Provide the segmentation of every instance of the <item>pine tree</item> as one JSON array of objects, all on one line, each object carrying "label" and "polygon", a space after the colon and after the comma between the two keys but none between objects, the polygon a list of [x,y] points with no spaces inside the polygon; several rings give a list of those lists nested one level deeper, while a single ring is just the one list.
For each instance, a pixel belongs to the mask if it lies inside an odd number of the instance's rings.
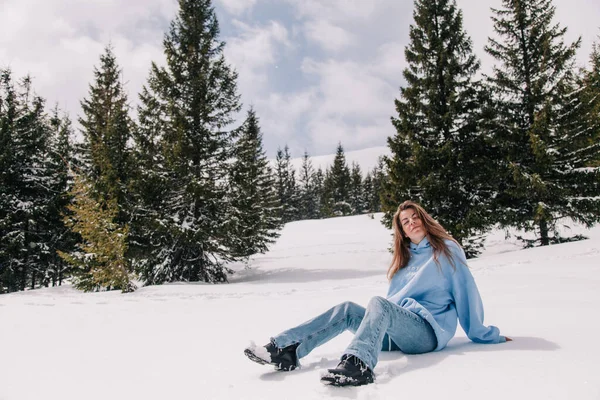
[{"label": "pine tree", "polygon": [[352,209],[352,214],[359,214],[363,213],[366,207],[364,200],[363,181],[362,176],[362,172],[358,163],[354,162],[353,161],[351,169],[351,175],[349,195],[350,202]]},{"label": "pine tree", "polygon": [[302,161],[302,165],[300,170],[299,185],[299,219],[303,220],[306,219],[315,219],[319,217],[318,206],[318,197],[317,188],[314,179],[315,171],[309,156],[307,152],[305,151]]},{"label": "pine tree", "polygon": [[120,80],[120,70],[112,49],[109,45],[100,59],[100,67],[94,69],[94,83],[90,85],[88,97],[81,102],[83,114],[79,121],[83,129],[85,156],[90,164],[84,168],[89,181],[94,183],[94,197],[101,201],[107,201],[115,199],[119,212],[118,222],[125,223],[128,219],[128,213],[127,207],[129,203],[127,186],[130,176],[131,154],[127,144],[132,136],[132,122],[128,114],[129,110],[126,94]]},{"label": "pine tree", "polygon": [[118,214],[117,198],[97,201],[94,197],[95,189],[81,177],[76,177],[72,191],[73,203],[68,206],[69,214],[65,216],[65,223],[75,232],[80,235],[83,241],[77,245],[77,251],[70,253],[59,251],[58,255],[73,266],[73,282],[75,287],[86,292],[102,290],[121,290],[128,293],[136,289],[132,281],[132,269],[125,255],[127,248],[128,225],[123,225],[116,222]]},{"label": "pine tree", "polygon": [[374,206],[372,202],[373,194],[372,196],[373,190],[373,181],[370,170],[366,175],[363,184],[363,199],[362,201],[364,205],[366,212],[371,213],[375,212],[376,206]]},{"label": "pine tree", "polygon": [[578,79],[577,85],[579,97],[577,106],[581,108],[578,116],[588,130],[585,135],[578,135],[577,140],[578,144],[584,151],[579,150],[579,155],[585,157],[584,161],[587,167],[600,167],[600,42],[593,43],[589,64],[589,69],[584,69]]},{"label": "pine tree", "polygon": [[291,156],[287,144],[283,150],[278,149],[276,155],[276,186],[281,208],[281,220],[285,223],[297,220],[299,213],[299,197],[295,174],[296,172],[291,163]]},{"label": "pine tree", "polygon": [[472,42],[463,29],[462,12],[457,9],[455,0],[415,0],[414,23],[410,28],[410,42],[404,51],[408,65],[403,74],[408,85],[401,88],[401,98],[395,101],[398,116],[391,119],[398,133],[387,141],[393,155],[385,160],[390,180],[385,186],[382,198],[387,224],[400,203],[408,199],[419,202],[460,242],[470,256],[476,254],[481,244],[481,235],[489,223],[486,219],[486,200],[491,189],[487,186],[490,173],[486,168],[488,158],[485,132],[478,123],[481,113],[479,105],[484,92],[474,78],[479,68],[479,63],[472,51]]},{"label": "pine tree", "polygon": [[382,212],[382,197],[386,195],[384,189],[389,183],[389,179],[385,171],[385,157],[380,157],[376,166],[372,170],[370,174],[371,180],[371,185],[372,189],[366,194],[368,201],[370,213]]},{"label": "pine tree", "polygon": [[[154,284],[169,281],[192,281],[223,282],[227,281],[225,262],[233,258],[226,246],[230,233],[226,228],[232,210],[227,195],[229,168],[228,163],[232,150],[232,132],[227,128],[240,108],[236,85],[237,75],[226,62],[223,53],[225,43],[218,39],[219,27],[215,12],[210,0],[180,0],[178,13],[164,39],[166,67],[152,66],[150,76],[141,96],[139,132],[136,136],[136,152],[146,170],[137,172],[135,186],[141,190],[136,195],[140,202],[136,212],[136,242],[145,247],[145,251],[137,251],[136,263],[146,284]],[[160,152],[157,156],[147,152],[154,148]],[[142,233],[151,233],[152,239],[142,237]],[[155,182],[158,186],[151,190],[149,182]]]},{"label": "pine tree", "polygon": [[11,71],[7,70],[0,70],[0,294],[20,289],[17,278],[19,265],[13,259],[13,252],[18,245],[17,238],[18,234],[15,229],[15,221],[13,221],[13,211],[16,207],[17,198],[14,191],[16,182],[18,178],[16,167],[15,140],[14,133],[16,121],[18,117],[18,108],[17,94],[12,81]]},{"label": "pine tree", "polygon": [[330,171],[331,184],[333,189],[332,196],[334,212],[337,215],[350,215],[352,212],[352,207],[350,203],[350,194],[351,180],[350,171],[346,162],[343,146],[339,143],[337,147],[335,156]]},{"label": "pine tree", "polygon": [[575,56],[580,40],[566,46],[563,40],[567,29],[553,23],[555,10],[550,0],[535,0],[529,1],[503,0],[503,9],[493,9],[493,21],[497,39],[490,38],[486,51],[498,61],[489,82],[496,100],[495,140],[502,153],[502,163],[496,167],[501,171],[500,188],[496,204],[499,211],[494,213],[503,225],[538,231],[540,245],[562,240],[556,230],[557,219],[568,217],[589,226],[598,220],[600,213],[598,171],[590,171],[585,167],[590,158],[590,129],[581,118],[581,109],[577,107],[577,88],[575,84],[574,65]]},{"label": "pine tree", "polygon": [[0,198],[0,291],[12,291],[38,287],[46,274],[48,254],[50,254],[49,235],[47,231],[49,204],[52,198],[50,174],[48,168],[51,133],[44,107],[45,100],[33,93],[32,82],[28,76],[22,79],[17,89],[13,86],[10,70],[2,70],[0,74],[0,142],[3,146],[0,155],[1,173]]},{"label": "pine tree", "polygon": [[[331,168],[327,168],[324,173],[321,174],[322,180],[322,188],[320,192],[320,213],[323,218],[328,218],[336,216],[335,210],[334,205],[335,207],[334,195],[335,189],[334,180],[331,172]],[[321,173],[321,170],[317,171]]]},{"label": "pine tree", "polygon": [[323,218],[327,216],[323,212],[323,203],[322,203],[324,196],[324,183],[325,177],[323,172],[321,168],[318,168],[312,175],[311,180],[313,184],[314,188],[314,192],[315,212],[316,218]]},{"label": "pine tree", "polygon": [[70,252],[74,250],[79,236],[74,233],[65,225],[63,216],[72,200],[70,193],[72,185],[72,177],[70,173],[73,165],[72,159],[73,151],[70,138],[72,134],[71,122],[68,116],[61,116],[56,106],[49,121],[53,131],[51,148],[48,168],[51,178],[49,182],[53,196],[49,204],[48,217],[48,225],[45,229],[49,236],[47,271],[43,282],[45,286],[52,284],[51,286],[62,285],[63,280],[69,277],[70,265],[59,256],[57,251]]},{"label": "pine tree", "polygon": [[280,208],[278,204],[273,177],[269,167],[267,159],[262,147],[262,135],[260,131],[259,122],[254,110],[250,108],[235,145],[234,154],[234,162],[231,169],[231,188],[229,194],[232,204],[233,214],[230,220],[231,225],[230,246],[233,257],[246,259],[255,253],[265,253],[270,245],[279,237],[278,231],[282,224],[279,216]]}]

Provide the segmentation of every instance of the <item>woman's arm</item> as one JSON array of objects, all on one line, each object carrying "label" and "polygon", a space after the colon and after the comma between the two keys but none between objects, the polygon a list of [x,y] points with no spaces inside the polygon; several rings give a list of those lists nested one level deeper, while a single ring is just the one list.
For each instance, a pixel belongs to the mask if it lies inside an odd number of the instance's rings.
[{"label": "woman's arm", "polygon": [[474,279],[467,265],[466,258],[462,249],[454,243],[449,244],[455,267],[454,271],[450,265],[450,274],[451,293],[454,299],[455,305],[457,311],[460,324],[467,335],[472,341],[480,343],[498,343],[507,341],[508,339],[500,335],[497,327],[483,325],[484,313],[483,304],[477,287]]}]

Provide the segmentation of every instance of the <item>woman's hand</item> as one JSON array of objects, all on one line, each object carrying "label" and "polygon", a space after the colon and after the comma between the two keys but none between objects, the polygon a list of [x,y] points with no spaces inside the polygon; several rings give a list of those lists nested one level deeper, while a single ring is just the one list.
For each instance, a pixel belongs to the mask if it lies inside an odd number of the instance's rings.
[{"label": "woman's hand", "polygon": [[514,340],[510,338],[506,336],[505,336],[506,342],[512,341]]}]

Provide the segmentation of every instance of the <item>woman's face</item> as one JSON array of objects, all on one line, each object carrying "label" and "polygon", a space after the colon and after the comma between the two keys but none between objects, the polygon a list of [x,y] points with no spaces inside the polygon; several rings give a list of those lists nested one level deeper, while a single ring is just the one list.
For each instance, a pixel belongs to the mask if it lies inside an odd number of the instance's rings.
[{"label": "woman's face", "polygon": [[400,212],[400,222],[402,229],[404,233],[412,242],[416,244],[420,243],[422,239],[426,236],[426,231],[424,227],[418,213],[413,209],[409,208]]}]

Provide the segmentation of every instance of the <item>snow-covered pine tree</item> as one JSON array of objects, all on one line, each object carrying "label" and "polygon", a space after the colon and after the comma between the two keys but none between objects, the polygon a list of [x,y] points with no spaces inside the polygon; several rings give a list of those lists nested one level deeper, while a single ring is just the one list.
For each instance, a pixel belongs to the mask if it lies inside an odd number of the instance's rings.
[{"label": "snow-covered pine tree", "polygon": [[10,70],[1,70],[0,75],[0,141],[2,148],[0,155],[1,176],[0,181],[0,285],[0,291],[12,291],[38,287],[46,274],[48,256],[51,250],[47,228],[49,205],[52,199],[51,178],[48,167],[51,133],[44,107],[44,100],[33,93],[32,82],[29,77],[23,78],[15,90]]},{"label": "snow-covered pine tree", "polygon": [[[334,180],[331,173],[331,168],[326,168],[325,172],[321,174],[322,179],[322,183],[320,193],[320,213],[322,218],[328,218],[336,216],[334,208],[335,203],[334,200],[334,193],[335,191]],[[323,172],[320,168],[317,172]]]},{"label": "snow-covered pine tree", "polygon": [[63,280],[69,277],[70,265],[59,256],[57,251],[70,252],[74,250],[79,235],[75,234],[65,225],[63,216],[67,211],[67,207],[72,201],[70,191],[73,183],[71,174],[73,149],[71,143],[72,129],[69,117],[60,115],[59,109],[55,106],[49,122],[53,133],[48,168],[51,178],[48,183],[51,188],[52,200],[48,205],[48,226],[45,230],[49,237],[49,252],[47,262],[47,270],[44,279],[44,285],[62,285]]},{"label": "snow-covered pine tree", "polygon": [[[153,64],[147,84],[141,95],[140,118],[140,134],[136,136],[139,156],[143,159],[146,170],[138,173],[136,186],[143,188],[140,197],[141,203],[153,208],[140,212],[139,220],[144,222],[136,230],[136,244],[141,233],[150,233],[152,237],[142,238],[139,243],[146,246],[145,252],[136,252],[136,263],[146,283],[153,284],[171,281],[227,282],[225,263],[232,258],[226,246],[228,238],[227,223],[232,214],[227,194],[229,170],[228,162],[232,151],[232,133],[228,128],[240,106],[236,83],[237,73],[226,63],[223,53],[225,43],[219,40],[219,24],[210,0],[179,0],[179,10],[164,39],[165,68]],[[148,188],[153,179],[159,185],[154,189]],[[155,147],[159,154],[146,153]],[[160,226],[159,230],[153,232],[152,226]]]},{"label": "snow-covered pine tree", "polygon": [[363,182],[363,197],[362,201],[364,205],[366,212],[373,213],[374,207],[372,203],[373,181],[370,170],[367,173]]},{"label": "snow-covered pine tree", "polygon": [[[72,231],[79,234],[83,242],[76,247],[93,249],[94,259],[90,261],[82,260],[77,249],[73,252],[64,251],[60,253],[62,258],[74,266],[76,287],[86,291],[105,289],[133,290],[133,286],[129,284],[128,277],[130,270],[129,262],[119,252],[128,248],[128,222],[131,212],[128,186],[131,175],[131,152],[128,148],[128,142],[132,136],[133,124],[129,116],[129,108],[126,94],[120,80],[120,70],[111,47],[107,46],[100,58],[100,66],[94,69],[94,81],[89,87],[88,97],[81,101],[83,116],[79,118],[84,140],[80,147],[83,164],[77,173],[82,175],[78,187],[73,189],[71,196],[79,196],[70,207],[73,215],[68,224]],[[93,224],[97,222],[105,232],[91,232]],[[102,248],[107,242],[116,248]],[[98,203],[92,208],[93,201]]]},{"label": "snow-covered pine tree", "polygon": [[318,195],[314,179],[315,171],[307,151],[305,152],[302,159],[302,163],[299,176],[299,185],[298,189],[299,193],[299,219],[315,219],[319,218],[318,203]]},{"label": "snow-covered pine tree", "polygon": [[127,97],[120,78],[121,71],[111,47],[107,46],[100,58],[100,66],[94,69],[94,81],[89,87],[88,97],[81,101],[83,116],[79,118],[84,139],[83,146],[85,153],[84,159],[88,160],[91,165],[86,165],[83,169],[89,182],[93,182],[94,188],[94,197],[99,201],[115,200],[119,210],[117,221],[125,224],[129,219],[129,201],[127,188],[131,174],[131,152],[128,148],[128,142],[132,136],[133,124],[129,114],[129,107]]},{"label": "snow-covered pine tree", "polygon": [[352,214],[362,214],[366,208],[366,205],[364,201],[364,190],[363,185],[362,172],[358,163],[353,162],[351,166],[351,170],[350,175],[351,176],[350,183],[349,198],[352,209]]},{"label": "snow-covered pine tree", "polygon": [[18,234],[12,214],[16,206],[18,199],[14,191],[18,176],[16,168],[15,150],[15,125],[19,110],[17,95],[10,70],[4,69],[0,71],[0,293],[4,293],[19,290],[25,285],[19,285],[20,266],[14,259],[15,246],[19,246]]},{"label": "snow-covered pine tree", "polygon": [[592,51],[590,55],[589,68],[584,69],[579,77],[577,83],[578,87],[579,101],[581,109],[579,118],[584,122],[584,126],[589,130],[583,135],[578,136],[579,146],[581,146],[583,151],[579,151],[579,155],[584,157],[586,166],[591,168],[596,167],[600,167],[600,41],[593,44]]},{"label": "snow-covered pine tree", "polygon": [[398,116],[391,119],[398,133],[387,141],[393,155],[386,159],[389,182],[385,186],[382,200],[388,226],[399,204],[408,199],[421,203],[464,247],[468,255],[475,255],[481,244],[481,234],[488,224],[485,218],[487,207],[484,202],[490,189],[485,187],[488,183],[486,144],[484,135],[478,123],[480,113],[479,106],[479,85],[473,79],[479,68],[479,63],[472,50],[472,43],[463,28],[462,15],[454,0],[416,0],[414,8],[414,23],[410,28],[410,41],[405,50],[408,66],[403,73],[408,85],[401,88],[401,98],[395,101]]},{"label": "snow-covered pine tree", "polygon": [[262,134],[260,130],[259,121],[254,110],[250,109],[234,146],[233,163],[231,169],[230,190],[228,194],[231,200],[232,212],[229,223],[230,227],[229,245],[232,255],[237,258],[247,259],[252,255],[258,253],[265,253],[279,235],[278,231],[282,225],[274,177],[269,167],[265,153],[262,146]]},{"label": "snow-covered pine tree", "polygon": [[329,171],[329,177],[331,180],[332,191],[333,209],[335,215],[350,215],[352,211],[350,196],[351,181],[350,170],[347,165],[345,155],[342,144],[338,143],[336,150],[336,154],[334,158],[333,163]]},{"label": "snow-covered pine tree", "polygon": [[64,218],[67,226],[80,235],[82,241],[76,245],[76,251],[70,253],[59,251],[59,256],[73,266],[73,282],[75,287],[86,292],[102,290],[120,290],[124,292],[130,292],[134,290],[132,269],[125,255],[127,250],[127,239],[129,228],[127,224],[121,224],[117,222],[119,211],[118,203],[116,198],[98,200],[94,197],[96,192],[95,185],[86,181],[84,177],[76,176],[71,193],[73,200],[71,204],[67,207],[69,212]]},{"label": "snow-covered pine tree", "polygon": [[368,203],[369,211],[373,213],[382,211],[382,201],[381,199],[384,194],[384,187],[388,179],[388,177],[385,172],[384,158],[380,157],[377,164],[370,173],[371,183],[371,191],[365,191],[365,195]]},{"label": "snow-covered pine tree", "polygon": [[276,186],[281,208],[281,218],[283,223],[294,221],[298,219],[299,211],[299,197],[295,174],[296,172],[294,168],[291,164],[291,155],[287,144],[282,151],[279,147],[276,154],[276,165],[275,169],[276,179]]},{"label": "snow-covered pine tree", "polygon": [[313,184],[314,188],[315,208],[316,218],[324,218],[322,200],[323,202],[324,182],[325,176],[320,166],[313,174],[311,180]]},{"label": "snow-covered pine tree", "polygon": [[[598,198],[598,171],[586,169],[589,153],[589,138],[592,131],[581,116],[582,108],[578,106],[574,72],[575,55],[581,39],[569,45],[564,44],[565,29],[554,23],[555,8],[550,0],[535,0],[529,1],[503,0],[503,9],[493,9],[493,21],[497,38],[490,38],[486,50],[497,62],[488,82],[494,94],[497,116],[494,122],[496,143],[502,153],[503,163],[498,166],[501,176],[501,189],[497,197],[498,212],[494,213],[502,224],[536,232],[538,236],[536,243],[544,245],[563,240],[555,228],[558,219],[566,217],[588,225],[598,221],[600,214],[600,202]],[[527,240],[528,245],[535,244]]]}]

